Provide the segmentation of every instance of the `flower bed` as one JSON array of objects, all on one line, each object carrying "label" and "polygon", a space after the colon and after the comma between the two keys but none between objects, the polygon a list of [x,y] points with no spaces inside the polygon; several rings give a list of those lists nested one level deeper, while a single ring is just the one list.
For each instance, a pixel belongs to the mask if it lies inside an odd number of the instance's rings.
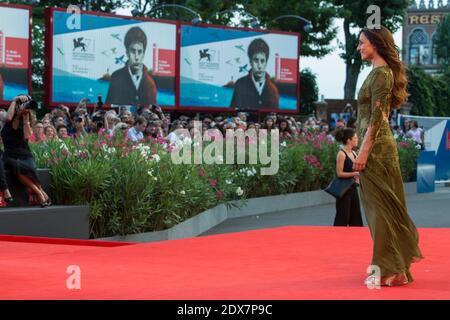
[{"label": "flower bed", "polygon": [[[111,139],[106,136],[96,136],[92,135],[84,138],[61,141],[50,141],[43,144],[31,145],[39,167],[51,168],[56,202],[62,204],[89,204],[90,208],[91,237],[95,238],[163,230],[181,222],[203,211],[231,200],[242,200],[242,204],[249,198],[322,189],[326,186],[335,174],[335,159],[339,146],[323,135],[302,137],[293,141],[280,143],[279,172],[274,175],[260,175],[261,165],[177,165],[172,162],[169,150],[163,141],[153,141],[140,144],[127,143],[121,138]],[[399,144],[399,153],[402,172],[405,182],[412,178],[419,151],[411,140],[401,140]]]}]

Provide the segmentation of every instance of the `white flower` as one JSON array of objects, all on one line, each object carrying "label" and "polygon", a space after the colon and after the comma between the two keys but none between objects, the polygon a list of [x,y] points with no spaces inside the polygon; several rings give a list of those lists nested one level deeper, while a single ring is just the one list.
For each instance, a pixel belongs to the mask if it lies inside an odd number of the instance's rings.
[{"label": "white flower", "polygon": [[241,187],[239,187],[236,189],[236,193],[238,196],[242,196],[243,195],[243,191]]},{"label": "white flower", "polygon": [[249,169],[247,169],[246,173],[248,177],[254,176],[256,174],[256,170],[253,168]]},{"label": "white flower", "polygon": [[233,183],[231,182],[233,181],[229,180],[224,181],[226,182],[226,184],[230,185]]},{"label": "white flower", "polygon": [[156,181],[158,180],[157,177],[154,177],[153,180]]},{"label": "white flower", "polygon": [[286,141],[284,141],[279,145],[283,147],[287,147],[287,145]]},{"label": "white flower", "polygon": [[416,149],[421,149],[421,145],[419,144],[417,144],[416,147]]},{"label": "white flower", "polygon": [[185,195],[186,194],[184,190],[180,191],[180,194]]},{"label": "white flower", "polygon": [[155,154],[151,156],[150,159],[156,162],[159,162],[160,160],[160,156],[157,154]]},{"label": "white flower", "polygon": [[149,176],[153,177],[153,170],[150,170],[147,172]]}]

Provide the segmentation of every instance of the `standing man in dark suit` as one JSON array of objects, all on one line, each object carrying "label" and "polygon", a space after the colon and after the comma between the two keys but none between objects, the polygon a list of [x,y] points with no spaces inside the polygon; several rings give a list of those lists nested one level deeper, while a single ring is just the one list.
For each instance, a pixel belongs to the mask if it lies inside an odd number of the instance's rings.
[{"label": "standing man in dark suit", "polygon": [[270,78],[269,74],[265,71],[267,66],[269,54],[269,47],[263,39],[259,38],[252,41],[248,48],[248,55],[251,67],[249,74],[237,80],[234,86],[234,90],[232,100],[230,105],[232,108],[251,109],[277,109],[279,106],[279,93],[277,88]]},{"label": "standing man in dark suit", "polygon": [[147,45],[147,37],[141,28],[137,27],[132,27],[125,35],[124,43],[128,60],[125,66],[112,74],[106,101],[107,104],[130,105],[144,104],[142,105],[156,104],[157,91],[155,82],[149,74],[147,68],[143,63],[145,52]]}]

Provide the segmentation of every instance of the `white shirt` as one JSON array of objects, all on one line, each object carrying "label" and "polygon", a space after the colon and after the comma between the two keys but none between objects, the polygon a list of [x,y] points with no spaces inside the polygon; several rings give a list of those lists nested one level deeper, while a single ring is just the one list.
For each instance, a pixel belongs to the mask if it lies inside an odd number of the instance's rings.
[{"label": "white shirt", "polygon": [[128,130],[127,135],[128,137],[131,141],[136,142],[140,141],[144,139],[144,137],[143,133],[135,129],[137,128],[134,127],[132,127]]},{"label": "white shirt", "polygon": [[411,129],[407,132],[407,136],[412,138],[413,139],[418,143],[422,143],[422,137],[421,139],[422,131],[424,131],[420,128],[414,129],[416,130]]},{"label": "white shirt", "polygon": [[256,89],[261,97],[262,93],[265,83],[265,76],[262,77],[262,81],[258,82],[255,80],[253,75],[252,73],[251,77]]}]

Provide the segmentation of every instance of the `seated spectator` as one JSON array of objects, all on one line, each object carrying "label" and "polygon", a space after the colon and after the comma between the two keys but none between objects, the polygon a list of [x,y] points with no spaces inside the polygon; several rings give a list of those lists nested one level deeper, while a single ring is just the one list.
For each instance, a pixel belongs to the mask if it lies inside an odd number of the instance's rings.
[{"label": "seated spectator", "polygon": [[46,137],[44,133],[44,126],[42,122],[39,121],[34,125],[33,132],[28,141],[31,143],[38,143],[42,142],[46,140]]},{"label": "seated spectator", "polygon": [[167,137],[168,140],[170,145],[180,146],[186,138],[190,138],[189,137],[185,137],[183,133],[178,129],[184,129],[184,127],[181,121],[174,121],[172,125],[172,130]]},{"label": "seated spectator", "polygon": [[145,136],[151,139],[153,139],[162,138],[163,136],[161,127],[161,123],[159,123],[156,121],[149,121],[145,131]]},{"label": "seated spectator", "polygon": [[292,134],[290,126],[287,120],[286,119],[282,119],[279,123],[279,126],[280,140],[290,139],[292,138]]},{"label": "seated spectator", "polygon": [[126,123],[131,128],[134,124],[134,119],[130,111],[126,110],[123,110],[120,116],[120,121]]},{"label": "seated spectator", "polygon": [[74,132],[73,130],[72,136],[76,138],[86,135],[87,133],[85,126],[85,118],[83,117],[78,117],[75,123]]},{"label": "seated spectator", "polygon": [[275,121],[273,116],[267,116],[264,121],[263,129],[267,130],[269,134],[269,132],[272,130],[277,128],[276,127]]},{"label": "seated spectator", "polygon": [[128,125],[126,123],[120,122],[113,128],[111,135],[113,137],[117,137],[120,135],[124,136],[122,137],[127,137],[127,132],[129,129]]},{"label": "seated spectator", "polygon": [[56,129],[57,128],[61,125],[67,126],[67,124],[64,116],[57,116],[53,118],[53,125]]},{"label": "seated spectator", "polygon": [[53,139],[57,138],[56,130],[52,125],[48,125],[44,127],[44,134],[46,138],[46,140],[55,140]]},{"label": "seated spectator", "polygon": [[144,139],[144,134],[143,134],[146,128],[147,124],[147,122],[144,117],[138,116],[133,127],[129,129],[127,135],[128,139],[134,142],[138,142]]},{"label": "seated spectator", "polygon": [[63,125],[60,125],[56,128],[56,132],[59,139],[64,139],[69,138],[68,131],[68,130],[67,126]]},{"label": "seated spectator", "polygon": [[111,110],[105,113],[103,125],[104,123],[104,129],[107,134],[112,134],[112,132],[114,128],[121,120],[117,115],[115,111]]}]

